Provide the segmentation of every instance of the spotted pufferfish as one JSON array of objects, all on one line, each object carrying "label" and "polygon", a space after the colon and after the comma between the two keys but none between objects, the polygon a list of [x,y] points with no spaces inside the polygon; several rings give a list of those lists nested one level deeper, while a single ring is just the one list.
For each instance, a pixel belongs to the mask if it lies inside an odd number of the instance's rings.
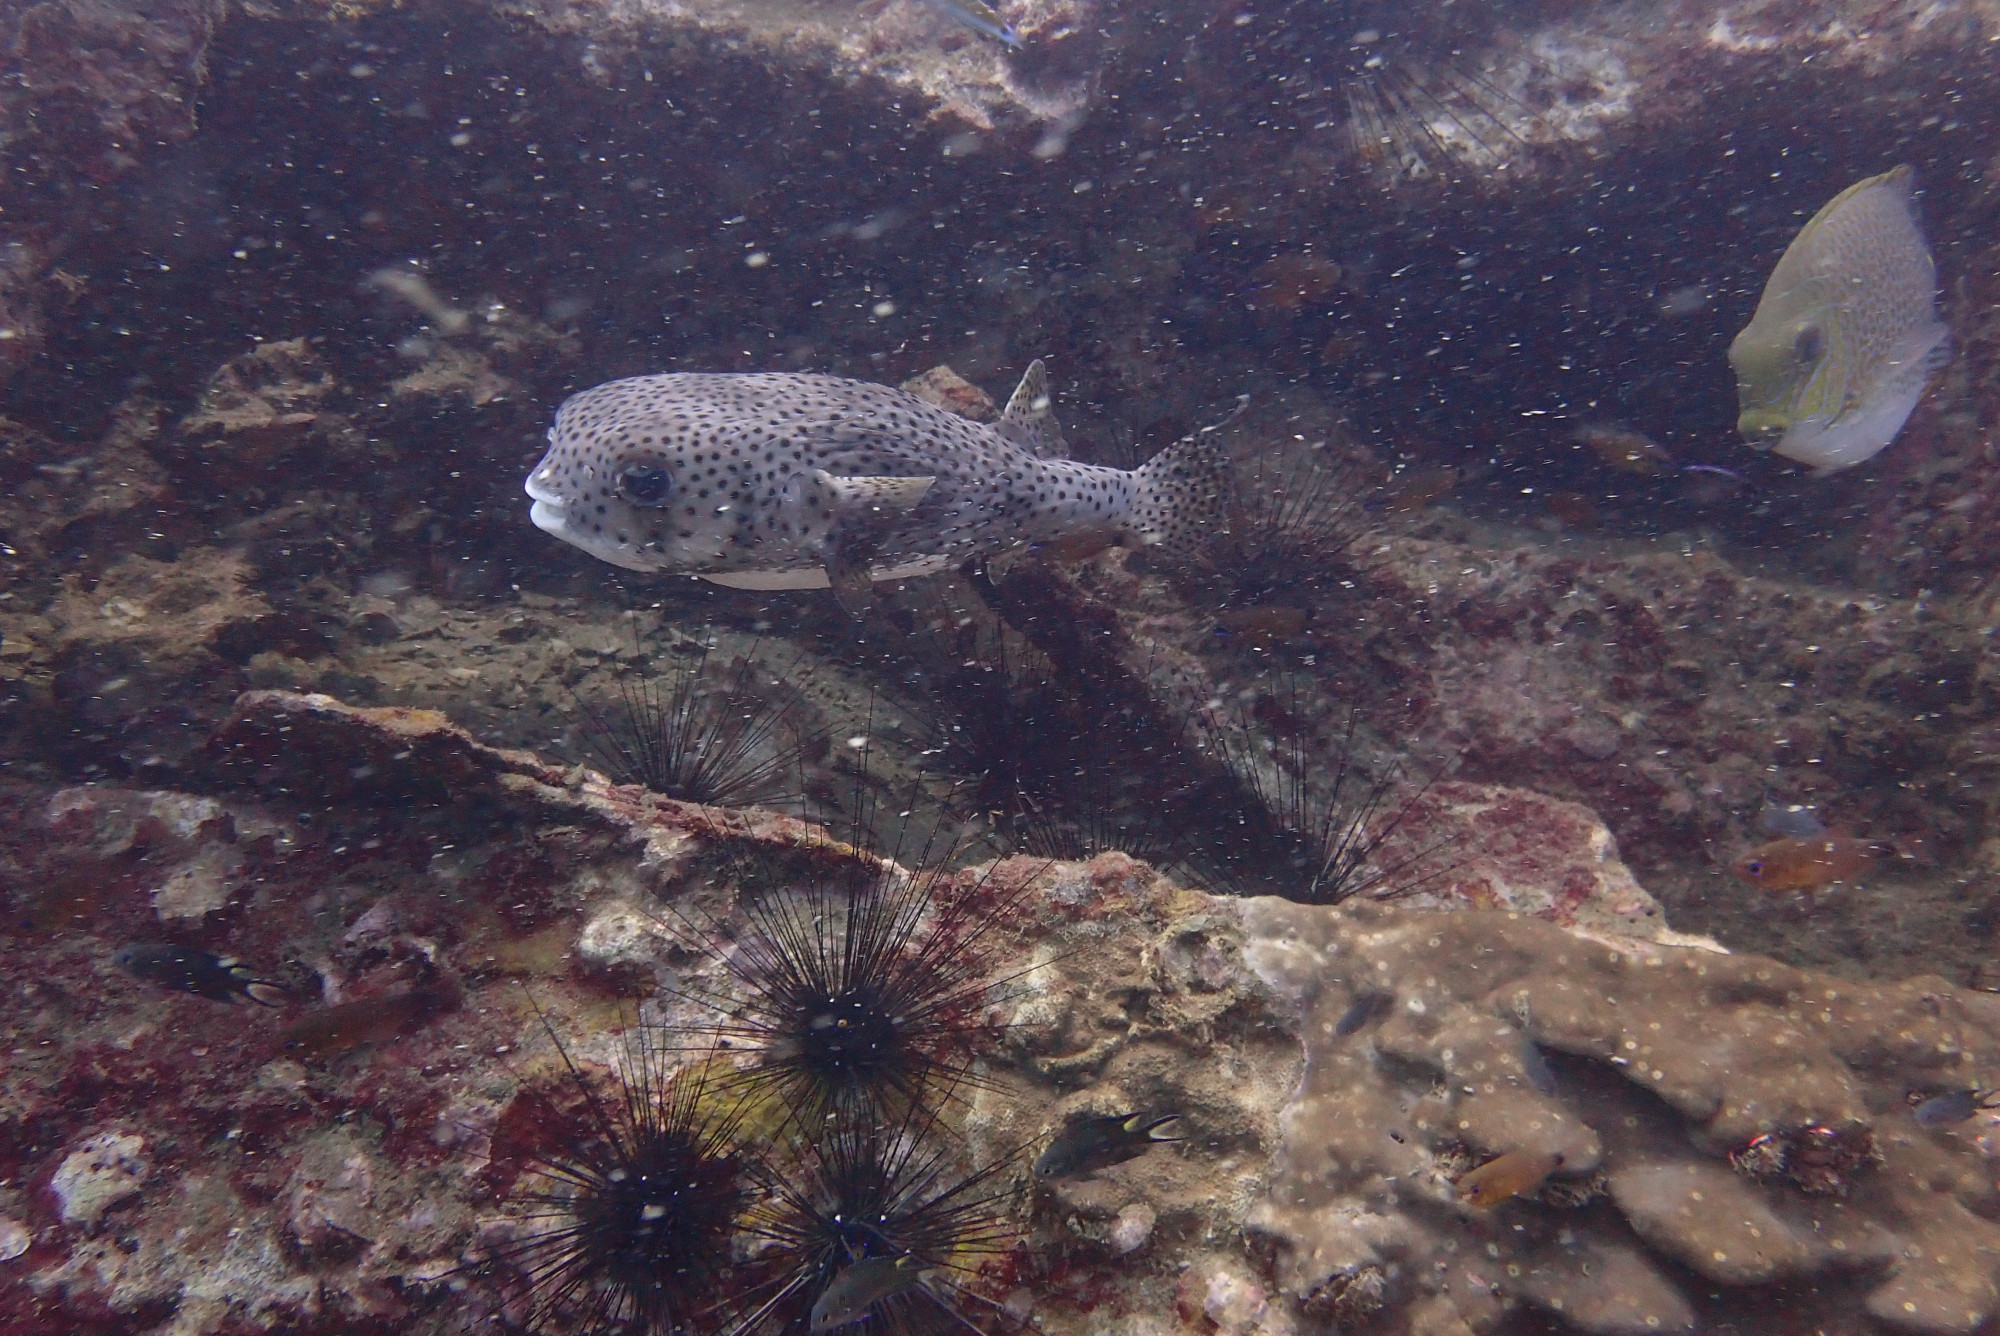
[{"label": "spotted pufferfish", "polygon": [[830,587],[850,613],[866,609],[871,581],[916,577],[1035,545],[1095,538],[1184,551],[1224,524],[1230,470],[1213,427],[1186,437],[1133,471],[1062,459],[1064,443],[1050,405],[1044,366],[1033,362],[996,423],[980,424],[889,386],[815,374],[664,374],[615,380],[569,397],[558,409],[547,452],[525,481],[534,525],[606,562],[636,571],[681,572],[730,587],[763,590]]}]

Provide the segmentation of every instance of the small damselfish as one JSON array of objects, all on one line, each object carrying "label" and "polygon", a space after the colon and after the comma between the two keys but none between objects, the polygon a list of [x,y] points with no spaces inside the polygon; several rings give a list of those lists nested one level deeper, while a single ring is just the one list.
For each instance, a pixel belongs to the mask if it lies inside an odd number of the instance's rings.
[{"label": "small damselfish", "polygon": [[217,1001],[234,1002],[249,1000],[264,1005],[277,1005],[287,997],[287,990],[281,984],[255,978],[252,971],[232,957],[225,957],[195,948],[166,943],[134,943],[114,952],[112,962],[129,974],[172,991],[185,992]]}]

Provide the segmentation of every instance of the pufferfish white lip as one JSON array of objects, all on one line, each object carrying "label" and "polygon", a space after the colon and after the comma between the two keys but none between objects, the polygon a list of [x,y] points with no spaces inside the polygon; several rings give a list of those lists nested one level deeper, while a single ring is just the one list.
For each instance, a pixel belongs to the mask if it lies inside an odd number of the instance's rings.
[{"label": "pufferfish white lip", "polygon": [[552,503],[537,497],[531,507],[530,518],[537,528],[559,537],[564,536],[566,529],[566,514],[561,502]]},{"label": "pufferfish white lip", "polygon": [[528,476],[524,484],[524,491],[538,503],[543,503],[559,509],[563,506],[566,498],[549,484],[554,472],[548,468],[539,468]]},{"label": "pufferfish white lip", "polygon": [[539,469],[529,475],[523,488],[534,501],[530,514],[531,521],[541,530],[559,537],[563,536],[566,524],[565,500],[561,494],[548,486],[544,479],[547,469]]}]

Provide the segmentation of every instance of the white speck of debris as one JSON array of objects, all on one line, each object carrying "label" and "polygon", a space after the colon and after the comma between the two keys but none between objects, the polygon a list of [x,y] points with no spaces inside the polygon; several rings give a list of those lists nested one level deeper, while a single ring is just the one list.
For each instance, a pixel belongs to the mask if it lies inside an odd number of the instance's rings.
[{"label": "white speck of debris", "polygon": [[770,256],[767,252],[757,251],[746,256],[744,262],[750,268],[761,268],[769,264]]},{"label": "white speck of debris", "polygon": [[872,314],[879,319],[885,319],[894,314],[897,308],[894,302],[885,300],[874,304],[872,308]]},{"label": "white speck of debris", "polygon": [[110,1208],[136,1194],[151,1167],[142,1157],[145,1141],[136,1134],[106,1131],[84,1142],[64,1159],[50,1180],[50,1190],[58,1202],[61,1217],[65,1224],[92,1225]]}]

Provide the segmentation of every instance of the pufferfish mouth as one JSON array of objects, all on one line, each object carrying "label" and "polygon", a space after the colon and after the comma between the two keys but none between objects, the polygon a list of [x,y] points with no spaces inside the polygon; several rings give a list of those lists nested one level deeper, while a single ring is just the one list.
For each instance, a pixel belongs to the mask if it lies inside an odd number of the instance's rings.
[{"label": "pufferfish mouth", "polygon": [[535,469],[524,482],[524,491],[538,503],[548,505],[560,509],[565,503],[565,497],[550,484],[554,471],[546,467]]},{"label": "pufferfish mouth", "polygon": [[562,537],[566,534],[565,498],[543,480],[546,469],[538,469],[525,481],[524,490],[534,500],[529,517],[536,527],[555,536]]},{"label": "pufferfish mouth", "polygon": [[531,507],[530,517],[535,526],[543,531],[559,537],[566,536],[566,514],[560,502],[553,503],[537,498]]}]

